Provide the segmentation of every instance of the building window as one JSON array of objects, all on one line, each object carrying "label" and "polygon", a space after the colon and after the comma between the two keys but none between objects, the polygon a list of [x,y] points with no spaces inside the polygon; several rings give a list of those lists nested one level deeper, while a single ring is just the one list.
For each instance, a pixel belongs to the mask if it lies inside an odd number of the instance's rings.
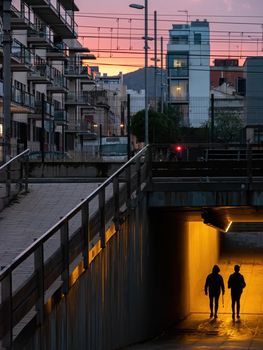
[{"label": "building window", "polygon": [[201,45],[202,41],[202,38],[201,33],[194,33],[194,45]]},{"label": "building window", "polygon": [[184,101],[188,99],[188,80],[171,80],[170,83],[170,98],[171,102],[176,101]]},{"label": "building window", "polygon": [[179,45],[177,44],[181,45],[184,45],[189,43],[189,36],[187,35],[178,35],[176,36],[172,36],[170,40],[170,43],[172,44]]},{"label": "building window", "polygon": [[187,77],[188,75],[188,55],[184,54],[168,54],[168,66],[169,76],[172,77]]}]

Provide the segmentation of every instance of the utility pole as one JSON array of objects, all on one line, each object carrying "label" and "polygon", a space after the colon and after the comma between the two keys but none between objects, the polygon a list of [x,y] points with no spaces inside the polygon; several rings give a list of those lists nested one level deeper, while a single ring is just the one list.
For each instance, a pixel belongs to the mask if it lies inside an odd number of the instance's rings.
[{"label": "utility pole", "polygon": [[145,48],[144,46],[145,54],[145,65],[144,69],[145,69],[144,75],[145,85],[145,145],[149,144],[149,122],[148,117],[149,119],[148,108],[148,0],[145,0],[144,10],[145,14],[144,24],[145,28],[144,41]]},{"label": "utility pole", "polygon": [[129,160],[131,157],[131,144],[130,129],[130,94],[128,94],[127,97],[127,159]]},{"label": "utility pole", "polygon": [[154,101],[155,111],[157,111],[157,11],[154,11]]},{"label": "utility pole", "polygon": [[11,9],[10,11],[11,4],[11,0],[4,0],[3,3],[3,90],[4,96],[3,103],[4,125],[3,123],[4,146],[4,151],[3,158],[5,163],[10,159],[11,155],[11,148],[10,144],[11,132],[11,45],[12,41],[11,34]]},{"label": "utility pole", "polygon": [[44,163],[45,157],[45,95],[43,92],[41,95],[41,137],[40,141],[41,159],[42,163]]},{"label": "utility pole", "polygon": [[211,143],[215,142],[214,141],[214,94],[211,94]]},{"label": "utility pole", "polygon": [[164,91],[163,74],[163,37],[161,37],[161,113],[165,112],[164,111]]}]

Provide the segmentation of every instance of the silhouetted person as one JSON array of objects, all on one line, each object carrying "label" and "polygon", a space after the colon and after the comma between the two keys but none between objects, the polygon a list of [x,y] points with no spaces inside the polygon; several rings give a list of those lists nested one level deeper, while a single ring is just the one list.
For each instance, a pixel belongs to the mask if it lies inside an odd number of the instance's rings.
[{"label": "silhouetted person", "polygon": [[235,318],[235,304],[236,306],[236,312],[237,318],[240,318],[240,298],[243,291],[243,289],[246,285],[243,275],[239,273],[240,269],[240,265],[235,265],[234,268],[234,273],[230,275],[228,282],[228,288],[231,288],[232,309],[232,315],[233,321]]},{"label": "silhouetted person", "polygon": [[[214,265],[211,273],[207,276],[205,284],[205,292],[206,296],[209,289],[210,310],[210,317],[212,317],[217,318],[218,304],[219,297],[222,289],[222,293],[224,296],[225,291],[224,282],[222,277],[219,273],[220,269],[218,265]],[[213,303],[214,305],[214,314],[213,311]]]}]

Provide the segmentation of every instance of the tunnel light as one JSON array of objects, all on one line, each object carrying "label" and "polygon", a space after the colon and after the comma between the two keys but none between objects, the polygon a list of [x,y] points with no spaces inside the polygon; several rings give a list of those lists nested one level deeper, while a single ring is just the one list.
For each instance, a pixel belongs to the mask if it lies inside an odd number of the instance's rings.
[{"label": "tunnel light", "polygon": [[206,210],[202,213],[201,217],[202,216],[204,224],[205,224],[214,228],[220,231],[225,233],[228,232],[229,228],[231,227],[232,221],[231,221],[223,214],[211,209],[212,210]]},{"label": "tunnel light", "polygon": [[232,224],[232,222],[231,220],[226,228],[225,232],[229,232],[228,231]]}]

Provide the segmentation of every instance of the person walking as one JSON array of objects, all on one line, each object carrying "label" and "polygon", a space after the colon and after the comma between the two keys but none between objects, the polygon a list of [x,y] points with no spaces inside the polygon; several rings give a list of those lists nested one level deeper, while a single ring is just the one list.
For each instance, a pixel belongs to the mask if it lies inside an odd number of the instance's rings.
[{"label": "person walking", "polygon": [[231,290],[232,308],[232,319],[235,320],[235,305],[236,307],[236,313],[238,320],[240,317],[240,298],[243,291],[246,285],[244,277],[239,271],[240,271],[240,266],[235,264],[234,269],[235,272],[230,275],[228,281],[228,286]]},{"label": "person walking", "polygon": [[[214,318],[217,318],[218,306],[219,297],[222,290],[222,294],[224,295],[225,291],[224,282],[222,277],[219,273],[220,269],[218,265],[214,265],[211,273],[207,276],[204,289],[205,291],[205,295],[207,295],[209,290],[209,298],[210,314],[210,318],[214,316]],[[213,305],[214,307],[214,313],[213,310]]]}]

